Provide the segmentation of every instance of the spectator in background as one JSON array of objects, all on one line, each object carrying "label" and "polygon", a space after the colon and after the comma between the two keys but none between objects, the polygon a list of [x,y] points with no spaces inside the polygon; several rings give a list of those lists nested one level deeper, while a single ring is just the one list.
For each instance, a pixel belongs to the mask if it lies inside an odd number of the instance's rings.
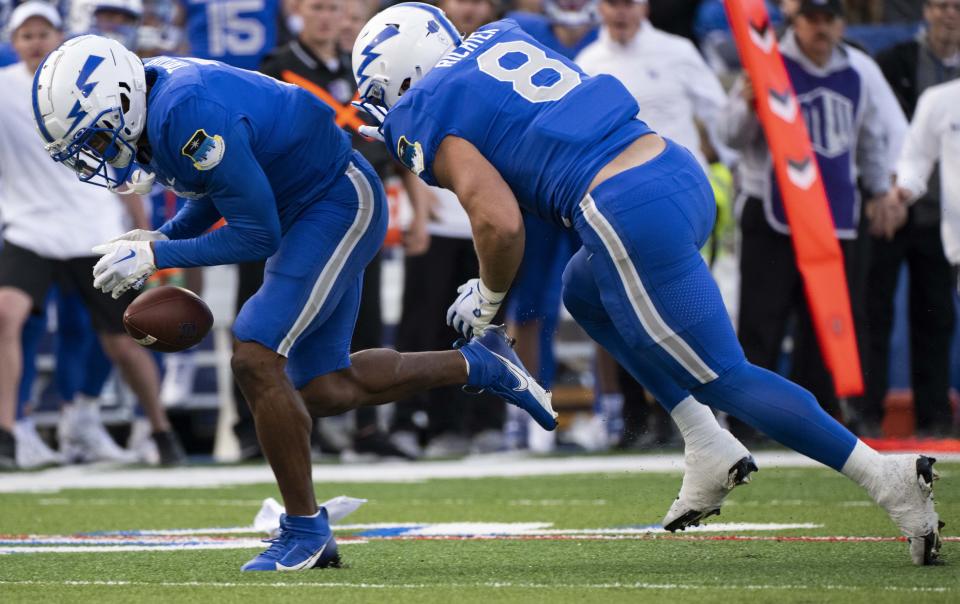
[{"label": "spectator in background", "polygon": [[[356,87],[349,52],[359,31],[370,16],[365,3],[346,0],[297,0],[292,6],[293,13],[299,16],[302,28],[297,38],[269,54],[261,64],[261,72],[280,80],[303,87],[317,96],[337,112],[337,124],[351,132],[353,145],[372,165],[382,180],[394,174],[394,165],[386,148],[380,142],[366,140],[358,134],[358,127],[365,124],[363,114],[350,104],[355,98]],[[379,254],[367,266],[364,273],[360,306],[351,346],[353,352],[382,346],[382,330],[380,292],[381,263]],[[390,445],[388,439],[379,429],[376,407],[366,407],[355,410],[356,426],[351,446],[353,454],[404,457],[403,453]],[[341,42],[350,42],[347,47],[342,46]]]},{"label": "spectator in background", "polygon": [[[427,186],[416,178],[406,183],[414,211],[413,221],[405,239],[405,259],[403,309],[398,331],[397,350],[405,352],[436,350],[450,346],[455,336],[444,321],[451,293],[461,284],[479,273],[479,265],[474,248],[469,218],[454,193],[446,189]],[[453,457],[474,453],[489,453],[503,448],[503,408],[489,395],[468,396],[458,387],[444,387],[425,392],[396,406],[392,439],[396,445],[415,455],[420,455],[421,440],[425,442],[424,455],[429,458]],[[468,36],[481,26],[496,19],[496,3],[491,0],[441,0],[438,5],[461,32]],[[417,425],[418,413],[426,413],[426,426]]]},{"label": "spectator in background", "polygon": [[[928,436],[946,433],[951,429],[951,409],[948,397],[949,383],[949,360],[954,322],[953,289],[950,267],[944,252],[942,239],[939,176],[935,173],[923,187],[924,194],[909,205],[904,226],[891,238],[881,232],[882,226],[872,229],[872,246],[867,303],[867,315],[870,332],[865,420],[877,427],[881,421],[884,401],[889,385],[890,340],[894,316],[894,299],[903,263],[909,268],[909,306],[911,381],[918,434]],[[923,3],[926,28],[916,40],[895,46],[878,57],[878,62],[906,115],[912,118],[921,94],[927,89],[960,76],[960,0],[927,0]]]},{"label": "spectator in background", "polygon": [[[55,340],[55,377],[56,393],[60,401],[74,401],[59,418],[60,453],[55,454],[37,437],[27,410],[34,405],[34,382],[36,375],[36,358],[40,343],[47,331],[48,313],[31,314],[23,329],[23,367],[19,389],[17,462],[21,468],[35,467],[52,463],[106,461],[135,461],[151,464],[175,465],[181,462],[183,453],[176,444],[164,450],[164,459],[152,435],[153,429],[140,404],[134,407],[135,418],[132,423],[126,450],[121,449],[104,430],[94,414],[86,415],[75,410],[98,409],[105,384],[114,368],[103,351],[95,333],[83,297],[76,291],[52,287],[43,309],[55,308],[56,325]],[[140,17],[140,0],[98,0],[85,22],[92,28],[87,32],[107,35],[125,44],[136,44],[136,30]],[[142,199],[136,195],[124,195],[122,199],[133,225],[140,229],[149,227]],[[79,427],[75,424],[82,419],[88,425]]]},{"label": "spectator in background", "polygon": [[[77,180],[76,175],[53,164],[37,140],[30,100],[33,74],[42,59],[62,41],[60,16],[49,4],[28,1],[13,12],[9,25],[14,46],[22,62],[0,69],[0,152],[0,204],[5,227],[3,248],[0,252],[0,466],[13,466],[15,458],[13,428],[18,386],[22,373],[21,332],[30,313],[41,311],[50,285],[58,283],[62,291],[77,291],[84,299],[105,352],[117,366],[146,409],[158,447],[171,451],[171,463],[182,462],[182,451],[159,401],[159,375],[149,352],[123,333],[122,315],[132,295],[116,300],[99,294],[93,287],[90,275],[97,258],[89,253],[94,244],[122,233],[123,206],[114,194],[102,189],[92,189]],[[106,438],[96,405],[77,402],[64,407],[65,421],[60,424],[71,428],[71,434],[60,433],[61,441],[77,441],[93,432]],[[18,429],[18,436],[36,437],[35,430],[29,435]]]},{"label": "spectator in background", "polygon": [[[376,0],[358,0],[345,2],[344,11],[341,18],[341,26],[340,37],[338,42],[339,48],[343,50],[345,54],[350,54],[354,42],[368,19],[375,11],[379,10],[379,6]],[[286,0],[289,2],[296,2],[296,0]]]},{"label": "spectator in background", "polygon": [[[874,203],[884,198],[891,185],[891,141],[900,140],[907,123],[877,65],[863,53],[840,42],[845,28],[840,0],[803,0],[792,24],[781,39],[780,50],[806,120],[840,244],[846,260],[849,286],[857,285],[858,248],[856,244],[860,204],[859,179]],[[796,315],[791,378],[811,391],[830,413],[841,414],[831,378],[823,361],[805,300],[802,279],[798,271],[781,197],[770,164],[770,153],[756,113],[754,89],[745,75],[732,90],[717,127],[725,142],[741,152],[740,177],[743,190],[740,222],[742,237],[739,337],[749,361],[772,371],[778,367],[783,343],[791,316]],[[855,313],[862,305],[862,293],[852,288],[850,293]]]},{"label": "spectator in background", "polygon": [[[960,79],[928,88],[920,97],[897,166],[898,183],[895,195],[898,202],[910,204],[923,196],[938,161],[941,165],[940,176],[942,215],[942,238],[947,259],[952,266],[954,280],[960,273],[960,174],[954,169],[942,170],[946,166],[954,167],[960,165],[960,143],[958,135],[960,131]],[[958,425],[954,423],[953,435],[957,435]]]},{"label": "spectator in background", "polygon": [[92,33],[116,40],[131,50],[136,50],[138,41],[138,28],[143,15],[143,0],[98,0],[94,6],[90,31],[84,33]]},{"label": "spectator in background", "polygon": [[144,0],[143,7],[143,16],[138,31],[137,54],[144,58],[160,55],[167,55],[172,54],[181,46],[182,38],[182,30],[174,25],[176,7],[173,0]]},{"label": "spectator in background", "polygon": [[640,107],[639,117],[660,134],[684,146],[694,154],[705,169],[708,165],[700,149],[701,141],[697,126],[698,120],[712,130],[726,102],[726,95],[720,82],[706,64],[694,45],[687,39],[660,31],[647,20],[648,0],[600,0],[600,13],[603,26],[598,40],[585,48],[576,58],[576,63],[590,75],[605,73],[617,77],[637,100]]},{"label": "spectator in background", "polygon": [[586,46],[596,40],[598,34],[597,21],[597,0],[542,0],[542,10],[536,13],[520,11],[510,12],[507,17],[516,20],[528,34],[549,47],[572,59]]}]

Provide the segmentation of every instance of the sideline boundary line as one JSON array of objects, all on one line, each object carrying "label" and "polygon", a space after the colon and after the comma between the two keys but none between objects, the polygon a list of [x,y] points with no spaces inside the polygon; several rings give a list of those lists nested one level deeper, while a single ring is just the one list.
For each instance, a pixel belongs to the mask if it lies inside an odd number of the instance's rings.
[{"label": "sideline boundary line", "polygon": [[[683,467],[682,453],[648,455],[609,455],[532,458],[508,453],[473,457],[454,461],[321,465],[313,466],[313,478],[315,483],[405,483],[439,479],[502,478],[580,474],[603,474],[679,473]],[[251,484],[272,484],[275,478],[267,464],[252,466],[185,467],[175,470],[125,467],[105,464],[51,468],[37,472],[23,472],[6,475],[0,483],[0,493],[56,492],[67,489],[215,488]],[[760,452],[755,454],[760,468],[821,468],[825,466],[799,454],[790,452]],[[943,462],[960,461],[959,454],[936,454],[937,459]]]}]

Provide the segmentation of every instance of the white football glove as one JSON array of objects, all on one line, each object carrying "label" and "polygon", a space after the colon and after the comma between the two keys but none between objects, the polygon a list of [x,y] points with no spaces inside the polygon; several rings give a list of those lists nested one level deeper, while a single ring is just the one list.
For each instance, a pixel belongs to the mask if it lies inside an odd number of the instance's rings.
[{"label": "white football glove", "polygon": [[124,241],[165,241],[170,239],[168,237],[159,231],[152,231],[141,229],[134,229],[114,238],[110,239],[107,243],[112,243]]},{"label": "white football glove", "polygon": [[458,288],[458,296],[447,312],[447,324],[459,332],[465,337],[480,336],[493,319],[497,312],[507,292],[494,292],[485,286],[479,278],[469,280]]},{"label": "white football glove", "polygon": [[105,293],[110,293],[115,300],[132,288],[139,289],[152,274],[157,271],[153,252],[149,241],[122,240],[99,245],[93,248],[93,252],[102,256],[93,269],[94,287]]},{"label": "white football glove", "polygon": [[359,127],[358,131],[363,137],[385,143],[385,139],[382,133],[381,128],[377,127],[364,125]]},{"label": "white football glove", "polygon": [[131,194],[146,195],[152,191],[156,176],[155,174],[147,171],[142,168],[135,169],[127,180],[119,186],[112,187],[111,190],[120,195],[127,195]]}]

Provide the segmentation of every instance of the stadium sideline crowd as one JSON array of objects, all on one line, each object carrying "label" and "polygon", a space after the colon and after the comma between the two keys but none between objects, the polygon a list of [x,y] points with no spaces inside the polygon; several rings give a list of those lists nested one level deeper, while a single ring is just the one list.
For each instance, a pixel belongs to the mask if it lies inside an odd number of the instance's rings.
[{"label": "stadium sideline crowd", "polygon": [[[704,253],[719,282],[748,361],[783,374],[812,392],[827,411],[863,437],[960,438],[960,355],[956,316],[960,241],[960,172],[939,166],[960,163],[960,0],[766,0],[810,135],[843,255],[866,388],[859,398],[838,398],[816,338],[749,76],[742,70],[722,0],[439,0],[435,2],[466,35],[503,16],[514,18],[531,36],[574,61],[588,74],[610,73],[621,80],[640,105],[640,117],[656,131],[690,149],[712,182],[719,214]],[[51,161],[35,131],[30,91],[38,64],[66,38],[92,33],[113,38],[144,58],[168,55],[217,60],[305,88],[325,102],[386,185],[391,204],[391,225],[381,253],[367,268],[352,350],[389,346],[405,352],[448,349],[457,335],[443,321],[455,287],[478,273],[469,221],[453,192],[427,186],[393,160],[382,144],[359,135],[367,119],[352,103],[357,97],[350,52],[361,28],[374,13],[393,3],[376,0],[0,0],[0,470],[103,461],[170,466],[188,464],[188,455],[211,455],[218,412],[235,418],[227,436],[236,443],[230,459],[262,458],[251,414],[241,392],[211,377],[218,354],[213,334],[198,350],[162,355],[143,349],[123,333],[121,315],[135,294],[114,300],[92,288],[93,247],[134,227],[153,231],[174,215],[184,202],[158,184],[148,195],[120,195],[79,182],[74,174]],[[562,269],[580,246],[575,233],[526,216],[524,262],[498,318],[517,340],[517,352],[562,413],[561,430],[546,433],[524,414],[492,397],[446,387],[384,408],[369,408],[314,422],[314,453],[346,460],[444,458],[508,451],[651,449],[680,445],[669,417],[617,363],[568,319],[560,299]],[[226,286],[235,312],[261,287],[265,264],[257,261],[228,269],[166,270],[154,275],[145,287],[178,284],[206,297]],[[728,418],[730,431],[748,443],[762,440],[750,427]]]}]

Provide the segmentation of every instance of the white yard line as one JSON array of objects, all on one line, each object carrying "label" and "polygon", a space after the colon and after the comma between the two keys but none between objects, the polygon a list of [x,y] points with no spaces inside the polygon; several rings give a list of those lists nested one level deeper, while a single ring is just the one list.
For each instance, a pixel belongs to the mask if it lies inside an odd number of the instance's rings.
[{"label": "white yard line", "polygon": [[857,586],[846,585],[788,584],[751,584],[741,585],[719,584],[651,583],[640,582],[632,583],[611,582],[578,584],[574,583],[556,584],[517,582],[440,583],[355,583],[339,582],[317,583],[258,582],[168,582],[67,580],[61,581],[39,581],[35,580],[9,581],[0,580],[0,586],[81,586],[116,587],[162,587],[177,588],[190,587],[213,588],[276,588],[309,589],[371,589],[375,590],[394,589],[418,590],[443,588],[462,589],[573,589],[606,590],[611,589],[668,591],[681,590],[766,591],[821,590],[858,592],[863,591],[881,591],[915,593],[954,593],[956,589],[943,587]]},{"label": "white yard line", "polygon": [[[505,455],[485,456],[454,461],[333,465],[314,466],[313,477],[315,483],[399,483],[441,479],[502,477],[508,478],[540,475],[654,473],[672,473],[681,471],[683,462],[681,454],[635,455],[531,458]],[[268,466],[231,466],[165,469],[134,469],[111,466],[93,465],[49,469],[39,472],[9,474],[0,479],[0,493],[33,492],[56,492],[63,489],[181,488],[205,488],[275,482]],[[795,453],[758,453],[756,457],[761,468],[801,468],[824,467],[816,462]],[[960,461],[960,455],[940,454],[936,458],[946,461]]]},{"label": "white yard line", "polygon": [[[213,541],[186,543],[151,544],[147,543],[96,545],[71,544],[67,545],[13,546],[0,546],[0,555],[51,553],[98,553],[164,551],[178,553],[196,550],[232,550],[243,549],[262,550],[266,547],[261,539],[238,539],[227,541],[217,542]],[[368,540],[360,539],[338,541],[339,546],[345,545],[368,544]]]},{"label": "white yard line", "polygon": [[[420,537],[462,537],[467,538],[521,536],[592,536],[615,535],[627,536],[648,535],[668,535],[660,525],[604,528],[570,529],[556,529],[551,522],[525,522],[503,523],[477,522],[452,522],[448,523],[381,523],[336,525],[337,532],[362,532],[357,536],[339,537],[343,543],[355,542],[364,538],[381,539]],[[258,533],[253,527],[211,528],[102,532],[86,534],[60,535],[0,535],[0,548],[31,546],[64,546],[161,545],[167,547],[183,546],[188,547],[205,543],[221,544],[248,541],[260,543],[252,537]],[[689,527],[685,533],[758,532],[822,528],[823,524],[807,523],[718,523]],[[252,535],[249,537],[235,537],[227,535]]]}]

